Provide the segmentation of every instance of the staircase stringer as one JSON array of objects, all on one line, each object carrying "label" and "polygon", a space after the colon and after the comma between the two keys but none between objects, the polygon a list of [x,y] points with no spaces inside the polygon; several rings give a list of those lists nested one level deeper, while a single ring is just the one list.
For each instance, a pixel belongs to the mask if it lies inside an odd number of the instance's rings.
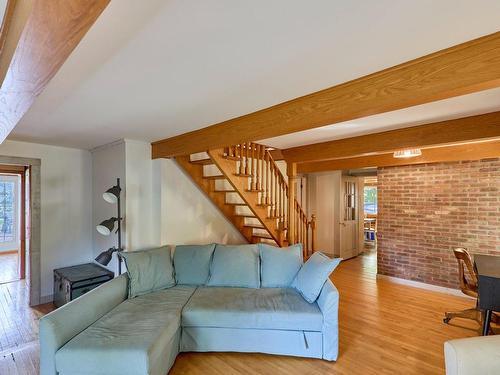
[{"label": "staircase stringer", "polygon": [[207,151],[210,158],[219,169],[251,211],[276,243],[280,245],[280,235],[278,230],[276,227],[276,220],[268,217],[268,208],[263,206],[259,206],[259,200],[257,192],[248,191],[248,177],[237,176],[235,173],[236,169],[235,167],[236,161],[223,157],[224,149],[216,149]]}]

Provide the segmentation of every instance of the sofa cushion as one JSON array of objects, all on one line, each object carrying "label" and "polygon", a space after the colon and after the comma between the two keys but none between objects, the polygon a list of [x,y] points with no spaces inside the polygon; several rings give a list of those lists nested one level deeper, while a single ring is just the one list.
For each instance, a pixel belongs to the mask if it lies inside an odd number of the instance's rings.
[{"label": "sofa cushion", "polygon": [[175,285],[174,273],[172,264],[170,248],[167,246],[148,250],[128,252],[120,252],[120,256],[124,257],[129,277],[129,298],[131,298],[155,291],[171,287]]},{"label": "sofa cushion", "polygon": [[181,310],[194,291],[196,287],[184,286],[176,286],[171,288],[126,300],[94,323],[63,346],[56,354],[56,368],[60,373],[83,374],[124,374],[137,375],[154,373],[151,369],[159,368],[158,363],[170,356],[170,351],[177,351],[178,339],[180,324]]},{"label": "sofa cushion", "polygon": [[260,288],[260,262],[258,249],[257,245],[216,245],[210,270],[210,277],[207,285],[212,286],[245,287],[244,288]]},{"label": "sofa cushion", "polygon": [[215,244],[211,244],[207,245],[182,245],[176,246],[173,258],[176,280],[178,284],[197,285],[205,285],[209,278],[210,264],[215,246]]},{"label": "sofa cushion", "polygon": [[297,273],[300,269],[303,263],[302,252],[302,245],[300,244],[293,245],[286,248],[281,248],[261,243],[259,246],[261,262],[261,287],[290,287]]},{"label": "sofa cushion", "polygon": [[325,282],[338,265],[342,259],[340,258],[331,258],[319,252],[316,252],[304,263],[293,281],[292,286],[299,291],[304,298],[306,300],[310,303],[314,303],[318,298]]},{"label": "sofa cushion", "polygon": [[323,322],[323,316],[317,304],[308,304],[298,292],[291,288],[263,288],[259,289],[199,287],[184,308],[182,314],[182,326],[187,327],[208,327],[254,329],[298,330],[311,331],[321,331]]}]

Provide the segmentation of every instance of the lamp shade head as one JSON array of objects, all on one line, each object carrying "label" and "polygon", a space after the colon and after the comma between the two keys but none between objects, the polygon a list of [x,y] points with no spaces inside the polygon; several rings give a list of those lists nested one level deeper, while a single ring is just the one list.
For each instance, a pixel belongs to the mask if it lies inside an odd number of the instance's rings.
[{"label": "lamp shade head", "polygon": [[118,201],[118,197],[120,196],[121,189],[119,186],[115,185],[104,193],[103,194],[103,198],[106,202],[114,204],[115,203]]},{"label": "lamp shade head", "polygon": [[101,234],[106,236],[110,235],[111,232],[114,228],[114,224],[117,220],[118,219],[114,217],[103,221],[98,225],[96,226],[96,230]]},{"label": "lamp shade head", "polygon": [[103,265],[108,265],[110,262],[111,261],[113,252],[117,250],[116,248],[109,248],[108,250],[104,251],[98,255],[95,259],[96,262]]}]

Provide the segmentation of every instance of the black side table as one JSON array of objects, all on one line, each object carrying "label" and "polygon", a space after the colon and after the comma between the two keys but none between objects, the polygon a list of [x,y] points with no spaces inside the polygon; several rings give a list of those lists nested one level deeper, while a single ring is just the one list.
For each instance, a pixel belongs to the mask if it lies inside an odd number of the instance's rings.
[{"label": "black side table", "polygon": [[94,263],[88,263],[84,264],[56,269],[54,271],[54,304],[59,307],[76,298],[84,294],[102,284],[114,278],[114,272],[111,271]]}]

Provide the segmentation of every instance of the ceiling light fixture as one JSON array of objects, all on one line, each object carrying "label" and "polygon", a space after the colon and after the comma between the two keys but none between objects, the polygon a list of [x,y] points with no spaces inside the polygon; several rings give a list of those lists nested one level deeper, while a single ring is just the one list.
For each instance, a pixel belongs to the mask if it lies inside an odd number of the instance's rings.
[{"label": "ceiling light fixture", "polygon": [[422,155],[421,149],[406,149],[404,150],[399,150],[394,152],[393,157],[396,158],[407,158],[416,157]]}]

